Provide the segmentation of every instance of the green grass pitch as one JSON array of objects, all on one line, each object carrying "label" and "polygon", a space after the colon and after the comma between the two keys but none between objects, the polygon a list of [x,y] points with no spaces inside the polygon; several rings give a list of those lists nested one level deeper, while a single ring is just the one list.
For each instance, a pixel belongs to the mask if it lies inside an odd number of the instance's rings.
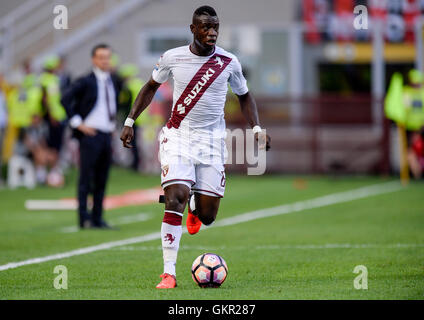
[{"label": "green grass pitch", "polygon": [[[115,247],[86,254],[0,271],[0,299],[256,299],[424,299],[424,183],[412,182],[409,186],[395,191],[354,200],[220,227],[211,227],[194,236],[183,234],[177,264],[178,288],[171,290],[155,290],[162,270],[162,254],[159,239]],[[69,175],[66,187],[58,190],[40,187],[34,190],[0,190],[0,265],[61,253],[100,244],[159,232],[163,215],[163,205],[158,203],[140,206],[132,206],[106,211],[105,218],[112,224],[119,224],[119,231],[92,230],[72,232],[62,232],[76,224],[76,213],[72,211],[27,211],[23,205],[26,199],[57,199],[75,196],[76,171]],[[225,198],[221,202],[217,222],[226,218],[257,210],[306,200],[376,184],[384,184],[395,178],[365,177],[343,177],[303,176],[301,182],[294,176],[250,176],[228,175]],[[194,259],[203,252],[214,252],[225,258],[229,268],[228,278],[220,289],[201,289],[191,280],[190,267]],[[108,187],[108,194],[118,194],[130,190],[159,186],[159,176],[147,176],[137,175],[123,169],[113,168]],[[53,272],[56,265],[65,265],[68,271],[68,289],[55,290],[53,283],[56,276]],[[365,265],[368,271],[368,290],[354,289],[354,280],[358,275],[353,272],[356,265]]]}]

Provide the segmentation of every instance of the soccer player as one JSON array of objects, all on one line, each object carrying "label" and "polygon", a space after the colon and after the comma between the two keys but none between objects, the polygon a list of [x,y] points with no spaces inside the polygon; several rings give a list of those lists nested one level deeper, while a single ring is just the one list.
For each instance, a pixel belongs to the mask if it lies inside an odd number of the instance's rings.
[{"label": "soccer player", "polygon": [[159,155],[162,169],[161,182],[165,195],[165,211],[161,230],[164,265],[164,273],[159,277],[163,278],[156,288],[176,288],[176,261],[182,230],[182,216],[188,201],[187,231],[191,234],[197,234],[202,224],[209,225],[214,222],[225,187],[225,171],[224,164],[226,160],[224,106],[229,82],[233,92],[237,95],[244,115],[255,134],[256,140],[260,137],[267,151],[270,147],[270,137],[260,129],[256,103],[248,91],[239,61],[234,55],[215,45],[219,31],[219,20],[215,10],[209,6],[202,6],[195,10],[190,28],[194,38],[191,44],[166,51],[160,58],[149,80],[140,91],[126,120],[121,136],[124,147],[130,148],[133,135],[132,125],[139,115],[150,103],[157,89],[172,76],[174,81],[173,104],[171,116],[159,135],[160,147]]}]

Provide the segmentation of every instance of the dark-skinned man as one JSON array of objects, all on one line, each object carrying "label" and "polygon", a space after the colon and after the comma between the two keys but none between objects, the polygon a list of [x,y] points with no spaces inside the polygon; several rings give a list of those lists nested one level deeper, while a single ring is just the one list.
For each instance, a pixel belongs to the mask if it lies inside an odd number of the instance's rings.
[{"label": "dark-skinned man", "polygon": [[125,123],[121,136],[124,147],[130,147],[133,136],[132,125],[139,115],[150,103],[157,89],[172,76],[174,81],[173,106],[170,118],[159,135],[160,149],[159,153],[162,171],[161,182],[165,195],[165,212],[161,229],[164,269],[158,288],[176,288],[176,263],[179,244],[182,233],[182,218],[185,207],[188,202],[187,230],[192,235],[199,231],[202,224],[211,225],[216,218],[220,202],[225,190],[225,171],[224,164],[226,159],[224,107],[228,83],[238,97],[242,111],[253,130],[266,144],[266,149],[270,148],[270,138],[261,131],[256,104],[248,90],[239,61],[234,55],[215,45],[217,40],[219,29],[219,20],[214,9],[208,6],[202,6],[195,10],[190,28],[193,35],[192,44],[166,51],[159,60],[150,79],[143,87],[137,97]]}]

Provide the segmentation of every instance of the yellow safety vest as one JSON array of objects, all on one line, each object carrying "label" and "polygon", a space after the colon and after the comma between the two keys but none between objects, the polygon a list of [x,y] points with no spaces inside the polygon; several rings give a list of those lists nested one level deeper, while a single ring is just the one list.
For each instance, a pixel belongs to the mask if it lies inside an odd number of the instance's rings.
[{"label": "yellow safety vest", "polygon": [[10,90],[7,99],[7,105],[9,113],[9,120],[12,125],[19,128],[26,127],[30,125],[32,120],[32,116],[40,113],[40,103],[42,94],[41,89],[35,85],[29,88],[17,87]]},{"label": "yellow safety vest", "polygon": [[417,88],[409,86],[404,86],[403,91],[403,102],[405,110],[405,115],[406,119],[405,127],[410,130],[420,130],[423,125],[424,127],[424,87]]},{"label": "yellow safety vest", "polygon": [[47,101],[47,107],[50,114],[55,120],[59,121],[63,121],[66,117],[66,112],[64,108],[60,102],[61,97],[60,92],[60,85],[59,78],[54,74],[45,72],[40,75],[40,83],[47,96],[46,103]]}]

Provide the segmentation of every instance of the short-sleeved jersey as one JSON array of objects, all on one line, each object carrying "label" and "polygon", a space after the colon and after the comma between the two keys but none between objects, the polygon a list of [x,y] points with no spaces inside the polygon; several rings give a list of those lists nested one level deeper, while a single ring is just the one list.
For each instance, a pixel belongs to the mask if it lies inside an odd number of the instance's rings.
[{"label": "short-sleeved jersey", "polygon": [[175,128],[183,128],[199,132],[206,131],[225,130],[224,109],[229,82],[233,92],[238,95],[242,95],[248,92],[246,81],[243,75],[240,63],[234,55],[217,46],[213,54],[206,56],[199,56],[192,53],[188,45],[166,51],[159,60],[152,74],[153,80],[159,83],[164,83],[172,76],[174,83],[172,114],[167,124],[168,129]]}]

